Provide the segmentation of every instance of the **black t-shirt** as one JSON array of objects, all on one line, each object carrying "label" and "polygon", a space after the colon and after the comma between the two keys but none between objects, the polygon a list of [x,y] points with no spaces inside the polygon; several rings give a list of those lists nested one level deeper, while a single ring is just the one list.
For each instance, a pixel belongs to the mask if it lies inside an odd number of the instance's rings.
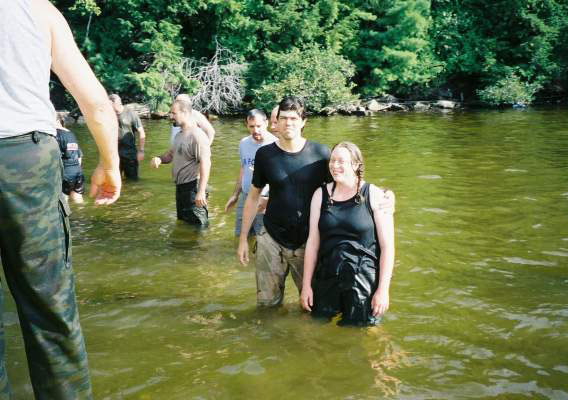
[{"label": "black t-shirt", "polygon": [[294,153],[285,152],[274,143],[262,147],[256,152],[252,184],[257,188],[262,189],[266,184],[270,184],[270,194],[264,220],[265,228],[275,241],[287,248],[294,249],[298,248],[306,242],[308,235],[309,212],[311,199],[314,192],[328,177],[328,163],[331,152],[327,146],[307,140],[301,151]]},{"label": "black t-shirt", "polygon": [[56,136],[62,156],[62,160],[65,168],[66,169],[70,167],[75,167],[80,165],[79,160],[82,156],[82,153],[79,147],[77,140],[75,136],[70,130],[62,129],[57,129],[57,136]]}]

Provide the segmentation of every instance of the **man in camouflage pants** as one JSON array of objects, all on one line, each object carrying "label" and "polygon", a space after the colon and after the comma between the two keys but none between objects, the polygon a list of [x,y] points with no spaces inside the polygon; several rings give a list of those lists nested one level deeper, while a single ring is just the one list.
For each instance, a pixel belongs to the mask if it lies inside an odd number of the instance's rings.
[{"label": "man in camouflage pants", "polygon": [[[77,48],[65,19],[48,0],[13,0],[0,2],[0,116],[0,253],[7,283],[15,300],[23,336],[34,395],[38,399],[92,399],[92,394],[84,342],[79,322],[71,263],[71,240],[68,217],[69,209],[62,197],[62,167],[60,151],[55,136],[55,114],[49,98],[49,73],[51,68],[78,102],[100,151],[100,161],[91,178],[91,195],[96,197],[96,204],[111,204],[119,197],[121,184],[118,166],[117,139],[117,121],[106,94]],[[10,399],[10,390],[4,362],[5,343],[2,322],[0,318],[0,399]]]}]

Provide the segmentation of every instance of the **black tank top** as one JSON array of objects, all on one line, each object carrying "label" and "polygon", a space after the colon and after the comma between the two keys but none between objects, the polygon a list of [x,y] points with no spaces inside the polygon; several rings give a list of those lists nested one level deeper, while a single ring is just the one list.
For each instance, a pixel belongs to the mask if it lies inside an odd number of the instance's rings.
[{"label": "black tank top", "polygon": [[[335,268],[340,261],[338,257],[344,258],[347,252],[358,258],[363,257],[377,266],[380,254],[372,210],[370,205],[369,184],[365,183],[361,189],[361,201],[357,204],[356,196],[344,201],[329,201],[330,197],[326,185],[322,185],[322,199],[321,212],[318,226],[320,234],[320,246],[318,256],[319,264],[327,265]],[[353,260],[357,265],[362,261]]]}]

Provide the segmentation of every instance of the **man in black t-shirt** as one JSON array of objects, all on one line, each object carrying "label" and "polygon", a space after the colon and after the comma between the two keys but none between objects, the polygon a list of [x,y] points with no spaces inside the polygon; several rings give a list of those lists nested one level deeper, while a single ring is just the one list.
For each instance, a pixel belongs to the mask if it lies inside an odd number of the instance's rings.
[{"label": "man in black t-shirt", "polygon": [[238,251],[239,260],[245,265],[248,261],[248,247],[247,234],[256,212],[261,190],[266,184],[270,184],[270,194],[264,219],[264,228],[257,236],[256,276],[257,288],[257,304],[264,306],[276,306],[281,304],[284,296],[285,279],[290,271],[299,292],[301,291],[305,243],[308,235],[309,206],[313,192],[327,179],[330,151],[326,146],[307,140],[301,135],[307,119],[302,101],[294,97],[286,97],[279,103],[278,120],[278,130],[280,138],[277,142],[260,148],[256,153],[252,184],[245,204]]},{"label": "man in black t-shirt", "polygon": [[[116,94],[111,94],[109,98],[117,115],[119,125],[118,144],[118,149],[120,160],[120,170],[124,175],[126,179],[138,180],[138,169],[139,161],[143,161],[144,157],[145,133],[141,120],[135,111],[123,106],[120,96]],[[139,139],[139,146],[137,150],[135,131],[138,135]]]}]

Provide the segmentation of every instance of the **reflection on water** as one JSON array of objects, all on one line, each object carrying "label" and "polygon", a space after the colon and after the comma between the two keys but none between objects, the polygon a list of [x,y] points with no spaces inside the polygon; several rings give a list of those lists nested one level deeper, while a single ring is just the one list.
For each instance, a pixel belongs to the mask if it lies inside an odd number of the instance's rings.
[{"label": "reflection on water", "polygon": [[[175,190],[168,165],[153,171],[146,162],[140,167],[141,181],[125,184],[121,201],[111,208],[94,208],[90,203],[72,208],[73,258],[82,323],[86,337],[96,399],[341,399],[568,398],[568,318],[567,279],[568,235],[568,114],[563,110],[533,110],[518,112],[382,114],[368,118],[335,117],[310,119],[306,128],[307,137],[330,145],[347,138],[362,147],[366,163],[366,180],[396,191],[397,262],[391,290],[391,309],[381,326],[365,329],[343,328],[313,320],[298,309],[296,288],[289,282],[284,307],[276,310],[256,310],[254,266],[241,267],[235,257],[234,215],[222,212],[238,174],[238,141],[245,133],[240,120],[221,120],[214,123],[218,132],[213,147],[209,228],[200,231],[175,220]],[[7,361],[16,399],[29,399],[31,394],[13,303],[7,304]],[[169,139],[169,128],[166,122],[147,122],[147,157],[164,152]],[[93,143],[84,128],[76,127],[89,171],[95,163]]]}]

